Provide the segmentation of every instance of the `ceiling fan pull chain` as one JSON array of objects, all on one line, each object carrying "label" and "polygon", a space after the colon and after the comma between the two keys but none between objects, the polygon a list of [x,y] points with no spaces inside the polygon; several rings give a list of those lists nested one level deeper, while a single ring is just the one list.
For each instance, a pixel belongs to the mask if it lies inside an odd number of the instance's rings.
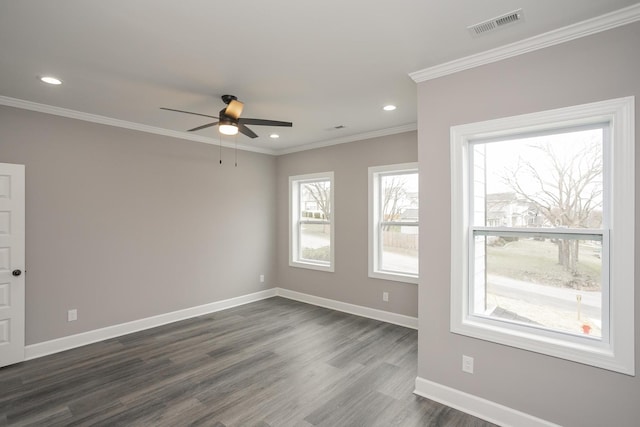
[{"label": "ceiling fan pull chain", "polygon": [[237,161],[237,136],[238,135],[234,136],[235,150],[235,166],[236,168],[238,164]]},{"label": "ceiling fan pull chain", "polygon": [[221,159],[222,153],[222,147],[221,140],[221,136],[219,133],[219,155],[220,161],[219,159],[219,164],[222,165],[222,157]]}]

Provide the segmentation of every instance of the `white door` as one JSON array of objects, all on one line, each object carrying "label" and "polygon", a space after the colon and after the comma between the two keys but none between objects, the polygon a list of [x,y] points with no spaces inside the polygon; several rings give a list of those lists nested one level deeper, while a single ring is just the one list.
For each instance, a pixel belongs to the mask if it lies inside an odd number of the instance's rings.
[{"label": "white door", "polygon": [[24,276],[25,256],[25,170],[24,165],[20,165],[0,163],[0,367],[15,363],[24,360],[25,332],[25,280]]}]

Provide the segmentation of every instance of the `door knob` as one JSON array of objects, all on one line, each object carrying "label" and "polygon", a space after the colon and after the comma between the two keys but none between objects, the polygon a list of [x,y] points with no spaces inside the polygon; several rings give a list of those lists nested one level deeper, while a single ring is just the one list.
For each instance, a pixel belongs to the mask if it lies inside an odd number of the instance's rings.
[{"label": "door knob", "polygon": [[18,269],[16,269],[12,271],[12,275],[16,277],[20,276],[22,273],[22,271]]}]

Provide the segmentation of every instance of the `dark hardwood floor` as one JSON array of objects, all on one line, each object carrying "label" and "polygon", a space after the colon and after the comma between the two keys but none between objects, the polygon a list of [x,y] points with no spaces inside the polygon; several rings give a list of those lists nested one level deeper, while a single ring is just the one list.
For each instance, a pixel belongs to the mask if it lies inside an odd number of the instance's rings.
[{"label": "dark hardwood floor", "polygon": [[494,426],[489,423],[413,394],[417,360],[417,332],[406,328],[280,298],[261,301],[94,344],[0,369],[0,425],[39,426],[207,426],[220,427],[243,426],[275,427],[280,426]]}]

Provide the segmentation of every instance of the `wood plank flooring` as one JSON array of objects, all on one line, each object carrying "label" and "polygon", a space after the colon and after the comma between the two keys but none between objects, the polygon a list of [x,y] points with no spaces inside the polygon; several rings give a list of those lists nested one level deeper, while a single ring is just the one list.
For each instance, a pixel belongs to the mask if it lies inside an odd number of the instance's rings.
[{"label": "wood plank flooring", "polygon": [[494,425],[413,394],[417,360],[417,332],[406,328],[276,297],[219,312],[128,335],[0,369],[0,426],[204,426],[221,427],[244,426],[257,427],[304,426],[445,426],[488,427]]}]

